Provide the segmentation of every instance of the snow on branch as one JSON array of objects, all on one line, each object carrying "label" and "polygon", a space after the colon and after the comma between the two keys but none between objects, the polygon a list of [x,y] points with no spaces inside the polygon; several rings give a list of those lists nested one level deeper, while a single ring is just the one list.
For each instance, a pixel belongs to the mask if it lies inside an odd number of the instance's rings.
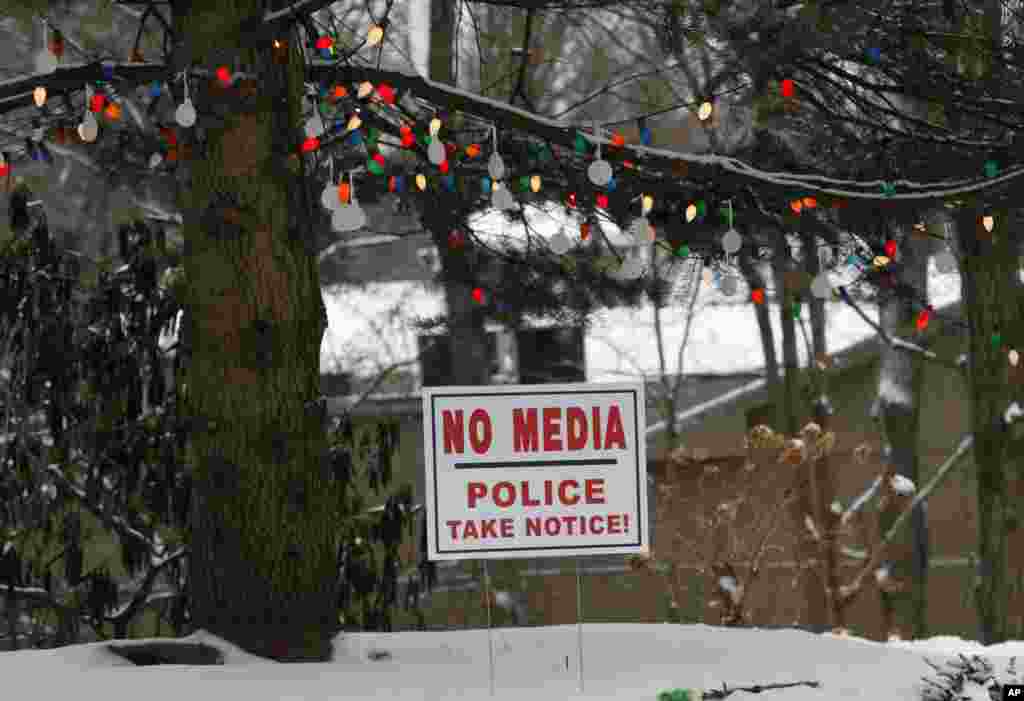
[{"label": "snow on branch", "polygon": [[842,514],[840,520],[841,523],[847,523],[852,516],[860,511],[866,503],[867,503],[876,495],[881,484],[882,477],[877,477],[869,487],[869,488],[856,498]]},{"label": "snow on branch", "polygon": [[1016,402],[1012,402],[1003,415],[1004,421],[1007,425],[1012,424],[1015,420],[1024,416],[1024,409]]},{"label": "snow on branch", "polygon": [[[88,498],[86,491],[71,481],[57,464],[50,464],[47,471],[56,478],[60,485],[67,493],[71,494],[97,518],[109,524],[119,537],[128,540],[132,540],[144,546],[152,559],[160,558],[165,555],[166,546],[153,540],[126,522],[123,517],[105,512],[101,507]],[[158,561],[154,561],[154,566],[158,566]]]},{"label": "snow on branch", "polygon": [[[961,461],[971,449],[974,443],[974,435],[967,435],[960,442],[957,448],[938,468],[932,478],[901,511],[872,553],[871,557],[863,566],[854,579],[849,585],[842,587],[842,594],[850,598],[861,588],[864,578],[868,573],[872,573],[879,567],[887,547],[893,540],[900,529],[908,520],[913,510],[926,500],[934,490]],[[912,493],[913,483],[908,480],[911,492],[907,492],[907,484],[893,485],[897,490],[902,489],[903,494]]]}]

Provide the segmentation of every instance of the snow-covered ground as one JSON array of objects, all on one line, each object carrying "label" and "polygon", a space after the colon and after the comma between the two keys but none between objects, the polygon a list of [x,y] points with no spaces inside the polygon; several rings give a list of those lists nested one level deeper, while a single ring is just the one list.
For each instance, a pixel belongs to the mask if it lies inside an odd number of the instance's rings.
[{"label": "snow-covered ground", "polygon": [[[985,654],[995,665],[1000,682],[1010,657],[1024,654],[1024,642],[987,647],[947,637],[918,642],[883,643],[787,630],[726,629],[699,625],[641,624],[584,624],[583,631],[584,693],[577,692],[576,626],[496,629],[493,633],[496,699],[559,701],[568,698],[591,699],[655,700],[660,691],[676,688],[715,689],[758,684],[817,681],[821,688],[796,688],[768,691],[756,696],[738,690],[729,700],[919,701],[922,676],[933,674],[923,659],[942,664],[959,654]],[[321,664],[278,664],[250,656],[201,631],[188,640],[216,645],[225,653],[225,665],[212,667],[170,666],[135,668],[96,643],[49,650],[0,653],[0,697],[7,699],[74,699],[78,701],[164,701],[238,699],[249,701],[310,701],[392,699],[399,701],[489,699],[489,647],[487,630],[460,631],[342,634],[335,641],[335,661]]]},{"label": "snow-covered ground", "polygon": [[[329,325],[322,344],[321,360],[324,370],[338,367],[358,374],[378,372],[391,365],[416,358],[417,348],[414,320],[444,314],[443,291],[420,282],[371,283],[362,287],[340,287],[323,290]],[[686,305],[683,299],[662,311],[663,334],[670,372],[721,374],[757,371],[764,366],[754,308],[748,301],[749,291],[741,280],[734,295],[726,298],[715,284],[702,283],[690,336],[680,369],[675,361],[685,327]],[[647,307],[608,309],[596,313],[584,341],[587,381],[601,382],[657,374],[659,365],[651,308]],[[873,335],[874,331],[849,307],[841,302],[828,302],[826,311],[829,352],[836,352]],[[935,309],[958,300],[960,296],[959,274],[940,274],[932,263],[929,276],[929,298]],[[771,304],[771,316],[779,358],[781,354],[781,329],[777,304]],[[797,339],[802,364],[807,363],[803,336]],[[877,320],[877,311],[869,308],[864,310]],[[803,319],[809,318],[805,304]]]}]

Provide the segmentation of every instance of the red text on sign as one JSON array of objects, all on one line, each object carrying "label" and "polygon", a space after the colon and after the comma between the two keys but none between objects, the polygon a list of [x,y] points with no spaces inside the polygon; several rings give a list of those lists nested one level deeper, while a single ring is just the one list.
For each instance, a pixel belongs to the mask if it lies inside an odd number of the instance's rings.
[{"label": "red text on sign", "polygon": [[[601,421],[601,407],[592,407],[589,422],[587,413],[580,407],[570,407],[564,410],[565,423],[563,428],[563,409],[556,407],[543,408],[542,413],[543,431],[538,429],[538,409],[513,409],[513,447],[516,452],[536,452],[540,450],[547,452],[566,450],[574,451],[586,448],[589,440],[594,450],[617,448],[625,449],[625,438],[621,415],[618,405],[613,404],[609,408],[604,427]],[[604,445],[600,442],[604,428]],[[541,432],[544,442],[541,448]]]},{"label": "red text on sign", "polygon": [[511,518],[501,518],[503,519],[461,520],[449,520],[444,523],[450,528],[453,540],[460,540],[480,538],[507,538],[514,537],[513,522]]},{"label": "red text on sign", "polygon": [[[537,498],[531,498],[531,482],[521,481],[518,486],[514,482],[502,481],[489,486],[483,482],[467,482],[467,508],[475,508],[480,500],[489,499],[498,508],[507,508],[517,503],[529,507],[554,504],[556,499],[559,504],[567,506],[575,505],[581,501],[579,481],[570,479],[557,481],[543,480],[543,502],[540,498],[541,490],[536,491]],[[605,481],[602,477],[583,480],[583,502],[587,504],[605,504]]]},{"label": "red text on sign", "polygon": [[[620,535],[629,533],[629,514],[598,514],[590,516],[574,516],[526,517],[525,522],[525,536],[563,536]],[[516,537],[512,518],[489,519],[446,520],[445,524],[449,529],[452,541],[480,540]]]},{"label": "red text on sign", "polygon": [[[577,451],[590,447],[595,450],[627,449],[620,407],[613,403],[602,418],[602,407],[591,407],[589,414],[581,407],[549,407],[539,410],[535,408],[513,410],[512,419],[513,449],[517,452],[540,452]],[[442,431],[445,454],[464,454],[467,437],[473,452],[479,455],[487,453],[491,447],[494,435],[492,418],[484,408],[470,410],[467,422],[464,410],[442,410]]]}]

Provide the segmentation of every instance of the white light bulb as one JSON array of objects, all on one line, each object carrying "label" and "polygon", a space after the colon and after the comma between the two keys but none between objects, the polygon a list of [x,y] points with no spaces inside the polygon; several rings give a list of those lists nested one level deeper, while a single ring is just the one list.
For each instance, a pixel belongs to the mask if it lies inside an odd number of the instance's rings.
[{"label": "white light bulb", "polygon": [[739,251],[742,246],[742,237],[734,228],[730,228],[723,236],[722,241],[723,248],[727,254],[733,254]]},{"label": "white light bulb", "polygon": [[429,125],[429,132],[432,137],[436,136],[440,129],[442,125],[441,119],[434,117],[431,121]]},{"label": "white light bulb", "polygon": [[438,139],[433,139],[428,147],[428,157],[431,163],[435,165],[440,165],[446,158],[446,151],[443,143]]},{"label": "white light bulb", "polygon": [[612,166],[606,161],[602,159],[592,162],[588,168],[588,177],[594,185],[602,187],[608,184],[612,177]]},{"label": "white light bulb", "polygon": [[94,142],[98,136],[98,124],[95,118],[91,112],[87,112],[82,122],[78,128],[78,134],[83,141],[89,143]]},{"label": "white light bulb", "polygon": [[152,170],[156,168],[162,163],[163,159],[162,155],[159,153],[153,153],[149,160],[149,166]]},{"label": "white light bulb", "polygon": [[686,209],[685,216],[687,223],[692,222],[696,218],[697,214],[697,209],[696,205],[691,203]]},{"label": "white light bulb", "polygon": [[711,115],[713,108],[711,102],[705,100],[700,106],[698,112],[698,118],[702,121],[706,121]]},{"label": "white light bulb", "polygon": [[505,165],[503,160],[499,154],[495,152],[490,158],[488,164],[488,172],[493,181],[501,180],[504,176],[505,172]]},{"label": "white light bulb", "polygon": [[322,192],[321,199],[321,203],[327,210],[332,212],[342,205],[339,197],[337,187],[329,183]]},{"label": "white light bulb", "polygon": [[39,86],[34,89],[33,93],[33,97],[35,104],[38,108],[42,108],[46,101],[47,97],[47,89],[43,86]]},{"label": "white light bulb", "polygon": [[982,222],[984,227],[987,232],[991,232],[994,227],[994,217],[990,215],[983,216]]},{"label": "white light bulb", "polygon": [[365,213],[359,204],[353,199],[350,205],[344,206],[339,206],[333,211],[332,218],[332,227],[335,231],[344,232],[349,232],[358,230],[364,227],[366,223],[366,217]]},{"label": "white light bulb", "polygon": [[195,124],[197,115],[194,106],[189,98],[186,98],[182,104],[177,107],[175,114],[175,121],[181,126],[186,128],[191,127]]}]

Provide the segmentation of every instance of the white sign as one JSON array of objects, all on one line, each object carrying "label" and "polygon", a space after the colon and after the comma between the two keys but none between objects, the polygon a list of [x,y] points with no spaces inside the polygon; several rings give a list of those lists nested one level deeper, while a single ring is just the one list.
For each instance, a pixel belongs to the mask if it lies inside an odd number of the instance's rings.
[{"label": "white sign", "polygon": [[523,385],[423,388],[423,398],[428,558],[432,560],[490,559],[648,553],[644,386],[639,383]]}]

